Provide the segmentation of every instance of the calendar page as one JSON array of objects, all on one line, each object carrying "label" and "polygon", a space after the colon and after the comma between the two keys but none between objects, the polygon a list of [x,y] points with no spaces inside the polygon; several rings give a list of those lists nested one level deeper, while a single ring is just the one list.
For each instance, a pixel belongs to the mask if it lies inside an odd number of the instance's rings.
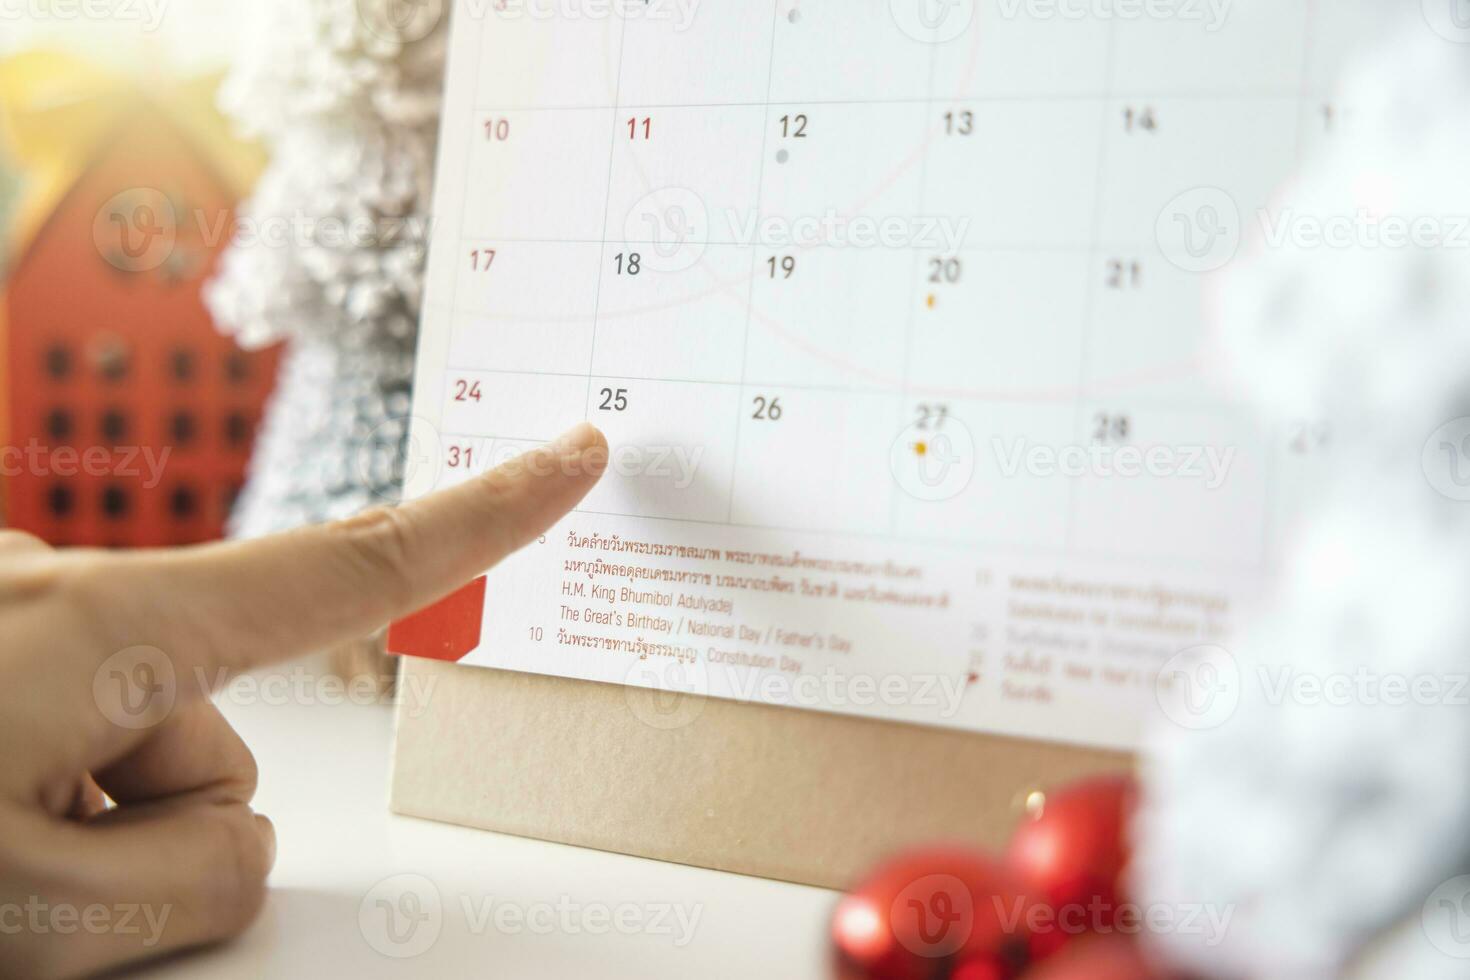
[{"label": "calendar page", "polygon": [[588,418],[610,437],[610,472],[575,514],[468,592],[474,640],[453,654],[466,664],[1093,746],[1133,748],[1151,720],[1179,716],[1172,665],[1230,656],[1329,435],[1311,420],[1259,420],[1216,384],[1210,292],[1255,237],[1275,191],[1333,134],[1333,78],[1366,22],[1365,5],[1282,0],[1054,0],[460,0],[455,9],[408,485],[414,495],[466,479]]}]

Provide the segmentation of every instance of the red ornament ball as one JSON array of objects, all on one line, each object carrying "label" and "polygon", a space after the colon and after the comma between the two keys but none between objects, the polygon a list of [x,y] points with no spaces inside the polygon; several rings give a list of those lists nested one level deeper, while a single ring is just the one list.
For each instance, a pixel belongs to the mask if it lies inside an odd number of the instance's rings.
[{"label": "red ornament ball", "polygon": [[836,978],[847,980],[1013,980],[1025,966],[1028,954],[1028,903],[1018,883],[1000,862],[964,847],[939,847],[908,852],[879,867],[864,884],[838,902],[831,925]]},{"label": "red ornament ball", "polygon": [[963,962],[956,966],[949,976],[949,980],[1003,980],[1007,976],[995,963],[988,960],[976,960]]},{"label": "red ornament ball", "polygon": [[1068,947],[1057,955],[1027,973],[1026,980],[1175,980],[1176,976],[1150,960],[1136,942],[1119,936],[1102,937],[1098,936],[1085,939]]},{"label": "red ornament ball", "polygon": [[1016,830],[1006,854],[1007,864],[1032,899],[1048,906],[1047,926],[1037,925],[1033,953],[1048,956],[1082,934],[1115,929],[1128,898],[1123,878],[1131,856],[1127,830],[1139,796],[1135,780],[1124,775],[1090,779],[1047,794],[1043,807]]}]

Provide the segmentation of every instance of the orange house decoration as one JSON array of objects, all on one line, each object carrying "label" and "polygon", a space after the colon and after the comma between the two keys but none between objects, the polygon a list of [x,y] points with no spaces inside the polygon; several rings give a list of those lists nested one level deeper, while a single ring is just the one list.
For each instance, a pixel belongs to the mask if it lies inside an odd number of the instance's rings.
[{"label": "orange house decoration", "polygon": [[148,94],[69,59],[29,56],[0,67],[0,91],[8,138],[32,187],[13,233],[8,281],[0,306],[4,523],[59,545],[131,547],[185,544],[219,537],[244,477],[259,419],[274,384],[278,351],[247,353],[215,330],[200,295],[234,229],[234,208],[260,161],[229,138],[211,106],[212,84]]}]

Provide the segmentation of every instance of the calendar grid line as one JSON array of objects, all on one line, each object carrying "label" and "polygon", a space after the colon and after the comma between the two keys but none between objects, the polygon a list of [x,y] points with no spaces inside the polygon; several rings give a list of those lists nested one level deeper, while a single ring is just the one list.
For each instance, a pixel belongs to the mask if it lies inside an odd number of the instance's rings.
[{"label": "calendar grid line", "polygon": [[[1105,65],[1104,109],[1099,127],[1098,181],[1091,219],[1091,250],[1089,254],[1088,279],[1085,289],[1084,311],[1079,340],[1078,373],[1077,390],[1085,390],[1090,366],[1089,351],[1097,311],[1098,287],[1096,274],[1102,232],[1106,181],[1108,170],[1108,135],[1111,113],[1107,107],[1116,101],[1112,96],[1112,86],[1116,64],[1116,22],[1109,25]],[[1065,541],[1068,549],[1075,545],[1079,487],[1075,481],[1068,489]],[[1073,430],[1075,439],[1080,446],[1086,437],[1086,407],[1080,398],[1074,406]]]},{"label": "calendar grid line", "polygon": [[[915,326],[918,315],[918,302],[922,264],[920,259],[921,249],[913,248],[910,265],[908,308],[905,323],[904,349],[902,371],[902,400],[896,422],[899,432],[905,431],[904,418],[909,409]],[[930,155],[926,152],[920,165],[916,192],[917,196],[916,211],[923,213],[927,199],[927,193]],[[928,70],[929,101],[926,105],[926,116],[932,118],[934,106],[934,89],[938,66],[938,47],[931,44]],[[890,489],[889,510],[889,532],[895,534],[898,524],[900,502]]]},{"label": "calendar grid line", "polygon": [[549,442],[554,436],[543,435],[529,436],[494,434],[446,431],[440,434],[441,439],[471,441],[523,443],[541,445]]},{"label": "calendar grid line", "polygon": [[1275,89],[1229,91],[1183,91],[1167,93],[1151,88],[1113,92],[1107,99],[1083,93],[991,95],[925,96],[870,99],[805,99],[700,103],[629,103],[612,106],[605,104],[574,104],[478,105],[474,113],[557,112],[640,110],[717,109],[762,109],[814,107],[919,106],[942,103],[958,106],[968,103],[985,104],[1053,104],[1061,102],[1100,102],[1126,100],[1148,100],[1162,102],[1201,101],[1293,101],[1301,95],[1297,90]]},{"label": "calendar grid line", "polygon": [[[474,91],[478,92],[483,68],[484,52],[484,34],[485,26],[482,22],[477,30],[474,58],[474,75],[476,87]],[[456,309],[460,306],[461,280],[457,273],[453,277],[451,287],[451,306]],[[466,153],[464,172],[465,185],[467,187],[472,176],[474,159],[473,153]],[[462,243],[465,239],[465,224],[467,220],[465,209],[461,208],[458,213],[458,241]],[[446,371],[453,370],[446,367]]]},{"label": "calendar grid line", "polygon": [[[617,76],[614,94],[614,105],[609,109],[613,122],[609,144],[605,183],[601,247],[605,251],[607,243],[607,233],[612,205],[612,178],[618,142],[618,119],[622,108],[617,104],[621,91],[623,68],[623,57],[626,41],[627,26],[625,21],[620,25]],[[587,386],[585,401],[584,417],[590,416],[593,378],[592,368],[595,362],[597,331],[605,272],[605,262],[599,260],[597,282],[594,299],[588,359]]]},{"label": "calendar grid line", "polygon": [[[826,248],[858,252],[865,251],[903,252],[908,251],[933,252],[931,247],[910,245],[888,246],[880,244],[869,246],[784,245],[767,242],[745,242],[730,240],[702,240],[691,237],[685,243],[708,248],[742,248],[763,249],[786,248],[796,251],[810,251]],[[614,244],[654,246],[665,244],[656,239],[627,238],[610,240],[565,238],[533,238],[506,236],[484,235],[463,237],[462,243],[599,246]],[[1021,243],[1014,245],[969,245],[961,247],[957,252],[968,252],[1042,254],[1082,254],[1092,251],[1089,245],[1029,245]],[[1121,249],[1134,248],[1139,243],[1112,243]],[[922,215],[919,217],[939,217],[936,215]],[[861,215],[845,216],[850,219]]]},{"label": "calendar grid line", "polygon": [[[715,249],[753,249],[757,251],[783,250],[803,254],[821,252],[844,254],[917,252],[921,254],[935,254],[939,249],[931,245],[824,245],[689,239],[686,244]],[[461,245],[477,244],[606,247],[610,245],[647,246],[656,247],[664,243],[656,239],[535,238],[489,235],[472,235],[461,238]],[[1016,243],[965,245],[951,251],[945,250],[946,255],[980,254],[989,255],[1047,255],[1068,256],[1091,255],[1095,250],[1092,244],[1032,244]],[[1146,239],[1110,239],[1098,241],[1097,249],[1105,252],[1150,254],[1162,260],[1168,259],[1158,252],[1157,242]],[[848,220],[872,216],[856,214],[839,216]],[[456,308],[455,313],[475,313],[470,308]],[[745,280],[741,277],[724,282],[728,286]],[[951,217],[951,215],[921,215],[917,217]],[[447,308],[441,302],[436,308]],[[1268,202],[1260,202],[1263,209]]]},{"label": "calendar grid line", "polygon": [[[760,249],[752,246],[749,278],[747,283],[746,312],[740,357],[741,387],[744,387],[748,363],[750,330],[754,307],[754,292]],[[769,151],[770,113],[768,105],[763,115],[762,142],[755,186],[756,190],[755,213],[759,216],[763,214],[766,159]],[[735,431],[732,443],[735,464],[732,468],[727,497],[727,520],[733,517],[735,492],[738,475],[738,463],[744,419],[743,405],[737,405]],[[767,77],[767,102],[774,80],[776,52],[776,33],[779,22],[780,0],[772,0],[771,28],[769,34]]]},{"label": "calendar grid line", "polygon": [[[1305,161],[1306,117],[1307,106],[1313,97],[1310,88],[1311,66],[1314,52],[1312,30],[1319,13],[1317,0],[1306,0],[1305,18],[1306,23],[1303,35],[1302,81],[1297,119],[1296,160],[1299,169]],[[1266,499],[1275,500],[1281,492],[1283,461],[1280,455],[1286,446],[1285,433],[1279,424],[1272,427],[1270,449],[1264,456],[1262,479]],[[1268,508],[1259,528],[1261,553],[1269,559],[1272,551],[1272,543],[1284,540],[1283,528],[1277,527],[1281,519],[1275,508]]]},{"label": "calendar grid line", "polygon": [[[593,372],[589,378],[597,380],[694,385],[728,388],[760,388],[833,394],[846,394],[903,398],[905,389],[901,384],[884,387],[867,387],[850,384],[818,384],[751,379],[739,380],[665,376],[642,376]],[[1153,398],[1133,398],[1132,402],[1153,411],[1212,418],[1236,418],[1240,411],[1240,407],[1227,401],[1205,400],[1190,402]],[[586,379],[590,376],[584,372],[504,369],[467,366],[449,366],[447,372],[463,375],[499,375],[521,377]],[[1096,402],[1103,399],[1096,393],[1085,391],[1080,393],[1068,392],[1053,398],[1004,397],[992,395],[979,396],[968,399],[987,405],[1025,405],[1067,403],[1077,400]],[[938,394],[941,390],[936,386],[925,386],[908,390]]]}]

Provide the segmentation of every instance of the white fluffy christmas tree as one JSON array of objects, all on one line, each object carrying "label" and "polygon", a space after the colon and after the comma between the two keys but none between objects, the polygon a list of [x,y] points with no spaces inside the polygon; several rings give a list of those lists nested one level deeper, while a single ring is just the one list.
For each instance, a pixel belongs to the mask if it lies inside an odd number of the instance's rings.
[{"label": "white fluffy christmas tree", "polygon": [[255,27],[222,94],[223,107],[271,151],[272,163],[242,213],[241,230],[206,298],[219,324],[248,348],[290,341],[277,396],[265,420],[250,482],[233,519],[233,531],[246,536],[346,514],[395,497],[400,480],[413,357],[425,264],[433,161],[443,78],[445,24],[440,3],[406,5],[393,0],[260,0],[241,9]]},{"label": "white fluffy christmas tree", "polygon": [[[1139,826],[1142,895],[1167,907],[1208,903],[1234,911],[1224,943],[1212,949],[1193,936],[1162,936],[1168,950],[1206,976],[1308,979],[1346,975],[1436,978],[1470,974],[1470,914],[1470,901],[1440,888],[1470,866],[1470,695],[1458,681],[1470,675],[1470,486],[1460,482],[1470,472],[1470,180],[1470,48],[1427,29],[1414,4],[1413,24],[1342,95],[1349,114],[1335,146],[1278,204],[1291,222],[1356,229],[1339,245],[1295,238],[1257,251],[1222,289],[1231,378],[1271,417],[1324,420],[1332,439],[1332,473],[1285,567],[1274,610],[1232,654],[1236,669],[1221,681],[1241,697],[1237,711],[1216,728],[1159,732],[1149,770],[1151,803]],[[1386,943],[1374,967],[1358,963],[1368,948]]]}]

